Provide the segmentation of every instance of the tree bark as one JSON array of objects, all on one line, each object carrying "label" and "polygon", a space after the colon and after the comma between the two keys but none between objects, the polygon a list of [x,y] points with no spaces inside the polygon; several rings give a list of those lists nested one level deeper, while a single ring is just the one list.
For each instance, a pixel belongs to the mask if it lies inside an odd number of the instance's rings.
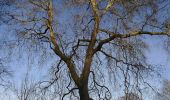
[{"label": "tree bark", "polygon": [[90,100],[88,89],[88,83],[84,84],[83,85],[79,87],[79,90],[80,100]]}]

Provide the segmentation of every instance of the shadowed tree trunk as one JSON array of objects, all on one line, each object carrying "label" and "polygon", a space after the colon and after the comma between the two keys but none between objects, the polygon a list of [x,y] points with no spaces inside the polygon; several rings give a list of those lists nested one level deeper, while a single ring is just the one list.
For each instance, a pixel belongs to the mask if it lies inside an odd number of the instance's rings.
[{"label": "shadowed tree trunk", "polygon": [[88,91],[88,86],[86,82],[85,84],[83,84],[80,88],[79,86],[79,90],[80,100],[89,100],[90,99]]}]

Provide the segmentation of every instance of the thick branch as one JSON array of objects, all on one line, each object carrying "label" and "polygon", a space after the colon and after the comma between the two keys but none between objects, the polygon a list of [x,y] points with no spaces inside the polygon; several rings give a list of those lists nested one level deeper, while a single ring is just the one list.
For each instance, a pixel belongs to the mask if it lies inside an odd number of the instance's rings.
[{"label": "thick branch", "polygon": [[82,82],[86,82],[88,81],[88,77],[90,72],[90,67],[92,62],[92,58],[94,53],[94,51],[93,47],[95,46],[96,40],[97,35],[99,31],[99,21],[100,23],[99,18],[99,13],[97,8],[97,4],[96,0],[90,0],[91,5],[93,13],[94,19],[95,23],[94,21],[94,26],[93,31],[91,36],[91,40],[88,46],[87,51],[85,58],[85,61],[83,70],[81,76]]},{"label": "thick branch", "polygon": [[70,58],[65,55],[60,49],[60,47],[59,47],[55,37],[53,27],[52,26],[53,16],[52,1],[49,2],[48,11],[48,18],[47,25],[49,29],[50,33],[50,39],[52,43],[54,46],[53,50],[57,56],[58,55],[67,65],[67,67],[68,67],[72,77],[74,81],[78,86],[79,82],[79,78],[76,72],[75,67],[72,62]]},{"label": "thick branch", "polygon": [[100,41],[98,45],[95,49],[95,52],[100,51],[100,50],[104,44],[108,43],[116,38],[127,38],[135,36],[144,35],[164,35],[170,37],[170,34],[168,34],[164,32],[154,32],[140,31],[135,31],[125,34],[118,34],[113,32],[107,31],[109,30],[100,29],[100,31],[104,32],[110,35],[112,35],[108,38],[104,39]]}]

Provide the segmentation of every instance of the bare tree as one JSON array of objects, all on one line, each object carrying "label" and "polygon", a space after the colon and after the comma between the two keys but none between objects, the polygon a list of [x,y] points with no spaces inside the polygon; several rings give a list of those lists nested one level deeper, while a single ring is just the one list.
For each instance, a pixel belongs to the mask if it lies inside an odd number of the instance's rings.
[{"label": "bare tree", "polygon": [[140,99],[139,95],[136,94],[131,92],[132,93],[130,93],[125,96],[119,98],[119,100],[143,100],[141,99]]},{"label": "bare tree", "polygon": [[10,70],[8,66],[5,66],[3,61],[0,57],[0,84],[1,86],[5,86],[6,82],[7,84],[9,80],[6,79],[10,77],[11,75],[12,77],[12,72]]},{"label": "bare tree", "polygon": [[[6,82],[5,78],[8,76],[11,76],[12,74],[10,70],[9,66],[6,65],[6,61],[2,54],[0,54],[0,85],[5,85],[3,84],[5,80]],[[4,17],[6,12],[7,12],[7,9],[5,8],[8,8],[12,2],[12,0],[10,1],[11,0],[7,0],[3,1],[5,0],[0,0],[0,20],[1,18],[0,24],[2,20],[3,21],[6,21],[2,18]],[[4,49],[3,48],[2,43],[1,45],[1,40],[0,43],[0,50]],[[2,35],[3,34],[0,34],[0,38]],[[1,51],[0,53],[2,53]]]},{"label": "bare tree", "polygon": [[36,84],[31,81],[31,80],[28,75],[28,73],[21,82],[21,83],[22,84],[18,85],[20,83],[15,84],[17,83],[12,84],[11,89],[11,90],[14,94],[18,100],[29,100],[36,99]]},{"label": "bare tree", "polygon": [[24,78],[21,82],[22,83],[18,82],[13,82],[13,84],[11,84],[9,91],[8,89],[9,93],[14,94],[11,96],[17,100],[53,100],[53,97],[51,93],[46,90],[45,92],[39,85],[40,85],[40,82],[33,81],[33,78],[31,78],[30,73],[31,72],[27,72],[27,73]]},{"label": "bare tree", "polygon": [[[17,0],[14,4],[15,11],[8,13],[11,23],[16,23],[13,27],[16,31],[18,38],[21,39],[27,40],[26,44],[32,43],[31,47],[36,48],[43,47],[50,47],[45,50],[49,51],[49,48],[54,52],[50,60],[52,60],[55,55],[58,63],[52,68],[52,73],[53,77],[50,81],[42,83],[47,83],[47,88],[55,84],[57,89],[56,95],[60,95],[62,100],[66,95],[72,99],[88,100],[93,97],[96,99],[103,99],[107,100],[112,98],[108,81],[110,80],[112,84],[117,80],[118,84],[124,84],[125,88],[124,92],[127,93],[129,89],[136,89],[141,92],[140,86],[142,83],[148,85],[145,79],[153,70],[153,66],[147,63],[145,51],[148,47],[147,43],[145,43],[143,37],[154,38],[150,36],[170,37],[169,24],[169,13],[165,12],[170,8],[169,4],[169,0]],[[43,50],[38,49],[40,53]]]},{"label": "bare tree", "polygon": [[5,18],[7,17],[6,14],[7,13],[9,12],[9,9],[14,2],[14,0],[0,0],[0,15],[1,13],[0,17],[1,21],[0,20],[1,25],[2,23],[6,23],[10,20]]},{"label": "bare tree", "polygon": [[164,80],[161,91],[159,92],[161,93],[157,93],[156,96],[156,100],[169,100],[170,98],[170,81],[168,80]]}]

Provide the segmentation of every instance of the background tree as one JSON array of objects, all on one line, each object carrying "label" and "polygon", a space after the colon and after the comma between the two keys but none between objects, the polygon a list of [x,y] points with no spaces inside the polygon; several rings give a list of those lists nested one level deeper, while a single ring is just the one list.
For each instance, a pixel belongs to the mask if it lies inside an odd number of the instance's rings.
[{"label": "background tree", "polygon": [[140,99],[139,95],[136,94],[131,92],[132,93],[130,93],[125,96],[119,98],[119,100],[143,100],[141,99]]},{"label": "background tree", "polygon": [[[57,62],[52,68],[52,76],[51,80],[47,82],[48,88],[56,84],[58,85],[56,90],[60,92],[55,93],[60,95],[62,100],[66,96],[70,96],[70,99],[76,98],[82,100],[89,100],[90,98],[97,99],[111,99],[112,95],[109,86],[109,80],[111,85],[116,82],[120,85],[123,85],[125,94],[131,89],[137,90],[140,94],[141,91],[140,84],[149,85],[146,81],[148,75],[153,73],[153,66],[148,63],[144,52],[148,47],[148,46],[143,37],[153,38],[152,35],[166,36],[163,40],[167,39],[167,50],[169,50],[168,38],[169,36],[169,13],[165,12],[169,9],[169,0],[158,1],[152,0],[86,0],[17,0],[13,4],[11,9],[5,19],[10,20],[10,24],[14,26],[10,28],[15,30],[16,36],[15,38],[18,38],[20,43],[24,43],[24,47],[29,46],[35,49],[40,53],[44,54],[44,50],[47,52],[53,51],[53,55],[47,55],[50,59],[45,61],[53,60],[55,55]],[[115,80],[120,79],[122,80],[115,81]]]},{"label": "background tree", "polygon": [[9,80],[6,79],[11,76],[12,76],[12,72],[10,70],[8,66],[5,66],[3,61],[0,57],[0,84],[1,86],[5,86],[6,84],[6,82],[7,84]]},{"label": "background tree", "polygon": [[[0,85],[4,86],[5,85],[4,82],[8,80],[5,79],[10,76],[12,76],[12,72],[10,70],[9,66],[7,66],[6,60],[1,54],[0,57]],[[5,0],[0,0],[0,18],[1,22],[0,20],[0,26],[4,20],[5,22],[4,17],[7,15],[5,13],[9,11],[5,8],[11,7],[10,6],[13,1],[14,0],[7,0],[3,1]],[[0,41],[0,50],[4,49],[3,48],[3,43],[2,42],[4,41]],[[0,36],[1,38],[1,33]],[[1,51],[0,53],[2,53]]]},{"label": "background tree", "polygon": [[13,82],[15,83],[11,84],[9,90],[8,88],[9,93],[10,93],[14,96],[12,97],[16,99],[14,100],[53,100],[57,97],[55,96],[51,93],[50,92],[49,90],[44,90],[45,88],[40,87],[39,82],[33,81],[33,77],[32,79],[30,73],[27,73],[24,78],[21,82],[22,83],[17,82],[19,83]]},{"label": "background tree", "polygon": [[161,93],[157,93],[156,98],[156,100],[169,100],[170,98],[170,81],[168,80],[164,80],[161,91],[159,92]]},{"label": "background tree", "polygon": [[21,83],[21,85],[17,86],[17,84],[12,84],[11,89],[15,96],[16,96],[17,100],[28,100],[37,99],[36,96],[36,85],[37,84],[33,83],[34,82],[30,80],[28,74],[27,74]]}]

